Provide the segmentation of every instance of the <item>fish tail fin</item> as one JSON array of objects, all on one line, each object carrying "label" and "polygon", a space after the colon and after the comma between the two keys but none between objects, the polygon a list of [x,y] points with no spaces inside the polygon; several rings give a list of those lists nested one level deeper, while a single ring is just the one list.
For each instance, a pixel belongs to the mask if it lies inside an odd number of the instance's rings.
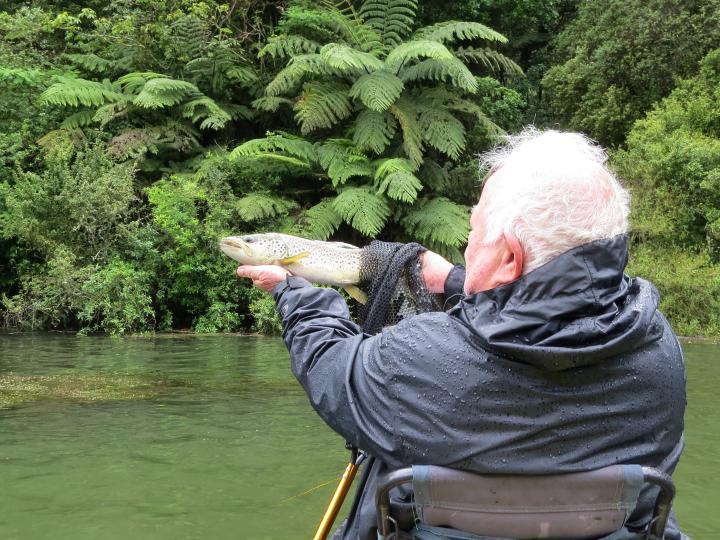
[{"label": "fish tail fin", "polygon": [[342,288],[354,299],[363,305],[366,304],[368,299],[367,294],[354,285],[346,285]]}]

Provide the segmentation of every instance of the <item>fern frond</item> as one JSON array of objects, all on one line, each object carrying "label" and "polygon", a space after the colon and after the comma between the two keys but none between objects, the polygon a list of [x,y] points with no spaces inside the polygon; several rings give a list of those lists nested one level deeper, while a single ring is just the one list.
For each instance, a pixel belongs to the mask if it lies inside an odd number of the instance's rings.
[{"label": "fern frond", "polygon": [[105,73],[111,70],[114,65],[114,62],[105,59],[93,53],[83,54],[76,54],[66,53],[61,56],[69,59],[74,64],[84,69],[84,70],[96,73]]},{"label": "fern frond", "polygon": [[86,107],[96,107],[109,102],[115,102],[124,100],[125,96],[119,92],[117,87],[106,80],[102,82],[91,81],[63,76],[58,76],[57,81],[41,94],[40,101],[47,104],[59,105],[75,107],[82,105]]},{"label": "fern frond", "polygon": [[346,84],[335,82],[311,82],[304,85],[299,99],[295,105],[296,119],[300,125],[303,136],[319,128],[330,128],[340,121],[349,117],[352,112],[352,105],[348,95],[349,88]]},{"label": "fern frond", "polygon": [[469,230],[469,208],[455,203],[444,197],[419,200],[401,221],[408,234],[416,238],[421,242],[436,243],[457,248],[466,242]]},{"label": "fern frond", "polygon": [[124,92],[131,94],[138,94],[149,80],[161,78],[170,78],[165,75],[153,72],[131,72],[119,78],[116,82],[122,86]]},{"label": "fern frond", "polygon": [[266,138],[249,140],[232,150],[229,155],[229,159],[236,159],[240,157],[255,157],[271,153],[275,153],[282,152],[300,160],[308,167],[310,163],[318,160],[317,152],[313,144],[302,138],[289,135],[269,133]]},{"label": "fern frond", "polygon": [[297,207],[297,202],[279,197],[270,194],[262,193],[252,193],[237,200],[235,208],[241,219],[248,222],[263,219],[272,218],[281,215],[287,215],[288,211]]},{"label": "fern frond", "polygon": [[404,88],[403,81],[393,74],[383,70],[379,70],[372,73],[366,74],[360,77],[353,85],[350,90],[350,97],[358,99],[370,109],[380,112],[387,110],[400,96]]},{"label": "fern frond", "polygon": [[482,65],[491,72],[503,72],[512,75],[523,75],[522,68],[508,57],[497,51],[487,48],[480,49],[471,47],[460,47],[455,51],[455,56],[459,59],[465,62],[474,62]]},{"label": "fern frond", "polygon": [[471,93],[475,93],[478,88],[478,83],[474,76],[462,62],[456,58],[439,60],[433,59],[427,59],[406,68],[401,71],[399,75],[400,79],[405,82],[427,79],[436,81],[440,80],[444,82],[449,79],[453,85]]},{"label": "fern frond", "polygon": [[356,149],[351,141],[343,139],[329,139],[326,143],[317,146],[317,152],[320,164],[327,173],[334,186],[345,183],[350,177],[365,176],[370,176],[372,173],[372,168],[366,156],[365,156]]},{"label": "fern frond", "polygon": [[189,119],[194,123],[201,121],[200,129],[213,129],[215,130],[223,128],[232,118],[231,114],[226,111],[221,107],[212,99],[206,96],[199,96],[183,104],[181,111],[182,116]]},{"label": "fern frond", "polygon": [[420,126],[417,119],[418,113],[414,104],[408,97],[402,97],[388,109],[398,121],[401,127],[403,134],[403,147],[407,156],[414,164],[419,165],[422,163],[424,149],[422,141],[422,135]]},{"label": "fern frond", "polygon": [[372,27],[379,34],[382,41],[386,46],[395,47],[409,35],[416,16],[417,0],[364,0],[359,13],[363,20]]},{"label": "fern frond", "polygon": [[265,94],[272,97],[289,92],[297,87],[307,75],[340,75],[335,69],[330,67],[322,56],[318,53],[300,55],[293,57],[286,67],[281,70],[265,89]]},{"label": "fern frond", "polygon": [[415,39],[425,39],[447,43],[459,40],[467,40],[478,39],[503,43],[507,43],[507,38],[494,30],[480,23],[465,21],[445,21],[419,29],[414,36]]},{"label": "fern frond", "polygon": [[425,159],[422,166],[418,172],[417,175],[429,188],[435,191],[442,191],[447,188],[449,180],[449,174],[447,169],[441,166],[433,160],[429,159]]},{"label": "fern frond", "polygon": [[469,100],[453,96],[444,103],[445,107],[450,110],[473,115],[476,119],[482,125],[489,135],[495,137],[499,137],[505,135],[505,131],[494,122],[487,116],[479,105]]},{"label": "fern frond", "polygon": [[66,129],[73,129],[87,126],[93,123],[95,114],[95,111],[89,109],[85,109],[77,112],[64,119],[61,124],[61,128]]},{"label": "fern frond", "polygon": [[268,42],[261,48],[258,54],[260,58],[267,56],[277,59],[281,59],[290,58],[300,54],[315,53],[319,52],[321,46],[318,42],[299,35],[276,35],[269,38]]},{"label": "fern frond", "polygon": [[190,95],[195,94],[200,94],[199,90],[194,84],[184,81],[162,77],[148,80],[132,102],[136,105],[143,108],[154,109],[168,107],[175,105],[181,102]]},{"label": "fern frond", "polygon": [[412,203],[416,200],[418,192],[423,188],[422,182],[414,173],[417,169],[416,165],[408,160],[401,158],[391,158],[382,161],[375,171],[375,179],[379,194],[387,193],[388,197],[408,203]]},{"label": "fern frond", "polygon": [[225,73],[228,79],[239,82],[244,88],[250,88],[258,82],[259,80],[258,74],[250,67],[242,66],[236,66],[229,69]]},{"label": "fern frond", "polygon": [[47,72],[34,69],[16,68],[0,66],[0,83],[17,85],[34,86],[40,84],[47,76]]},{"label": "fern frond", "polygon": [[308,209],[300,215],[295,225],[290,232],[307,238],[323,240],[327,240],[339,227],[343,220],[342,216],[333,208],[333,198],[325,198],[315,205]]},{"label": "fern frond", "polygon": [[455,58],[451,51],[440,42],[425,39],[423,40],[415,40],[406,42],[399,45],[389,53],[385,61],[387,67],[391,70],[396,73],[406,64],[412,60],[420,58],[427,58],[444,59],[449,60]]},{"label": "fern frond", "polygon": [[365,108],[356,118],[354,124],[353,141],[360,151],[370,150],[377,154],[382,153],[391,141],[395,134],[397,127],[397,122],[394,116],[387,112],[379,112]]},{"label": "fern frond", "polygon": [[129,102],[128,100],[125,100],[112,103],[109,103],[98,108],[95,112],[93,119],[94,122],[98,122],[102,128],[110,122],[127,114]]},{"label": "fern frond", "polygon": [[335,31],[356,48],[374,54],[378,54],[382,52],[383,46],[381,38],[375,30],[363,20],[353,4],[352,0],[323,0],[325,11],[334,17],[333,23]]},{"label": "fern frond", "polygon": [[446,110],[438,108],[429,108],[421,111],[419,122],[422,131],[423,139],[431,146],[447,155],[453,159],[459,158],[465,147],[465,129],[462,123],[449,112]]},{"label": "fern frond", "polygon": [[269,112],[275,112],[279,109],[281,105],[294,105],[294,103],[291,99],[271,96],[264,96],[251,102],[251,105],[254,109]]},{"label": "fern frond", "polygon": [[368,186],[354,187],[344,189],[333,201],[333,208],[338,212],[345,222],[366,236],[374,237],[381,231],[390,215],[390,209],[384,198],[376,193]]},{"label": "fern frond", "polygon": [[369,53],[358,50],[343,44],[335,43],[331,43],[322,47],[320,51],[320,56],[326,61],[327,65],[344,73],[349,72],[353,73],[360,72],[365,72],[370,73],[383,67],[382,61]]}]

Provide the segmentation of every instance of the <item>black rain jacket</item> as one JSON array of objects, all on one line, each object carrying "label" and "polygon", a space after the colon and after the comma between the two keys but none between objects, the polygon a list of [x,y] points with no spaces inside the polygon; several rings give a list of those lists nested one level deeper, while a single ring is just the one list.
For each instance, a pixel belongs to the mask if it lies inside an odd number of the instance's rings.
[{"label": "black rain jacket", "polygon": [[[369,540],[376,539],[374,493],[379,474],[411,464],[436,464],[484,473],[537,474],[585,471],[620,463],[653,466],[672,474],[683,447],[683,418],[686,401],[683,355],[675,335],[658,308],[659,294],[647,280],[625,276],[627,237],[622,235],[571,249],[514,282],[492,290],[465,296],[448,312],[432,312],[409,318],[371,337],[351,320],[345,300],[333,289],[313,287],[303,278],[290,277],[274,289],[294,374],[307,393],[314,409],[336,433],[376,458],[344,528],[336,537]],[[628,525],[642,527],[650,519],[652,498],[645,492]],[[673,515],[666,538],[673,540],[681,538]]]}]

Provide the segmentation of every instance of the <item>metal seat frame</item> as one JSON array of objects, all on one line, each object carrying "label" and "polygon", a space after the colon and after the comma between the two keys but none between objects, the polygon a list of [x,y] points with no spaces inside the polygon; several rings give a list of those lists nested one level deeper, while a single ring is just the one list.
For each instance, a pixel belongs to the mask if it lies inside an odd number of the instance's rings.
[{"label": "metal seat frame", "polygon": [[[645,533],[645,540],[662,540],[664,535],[672,504],[675,494],[675,486],[670,476],[658,469],[647,467],[642,467],[643,479],[645,483],[659,487],[660,490],[655,502],[652,518]],[[378,523],[378,532],[382,537],[386,537],[397,530],[397,524],[390,514],[390,490],[399,486],[413,481],[413,473],[412,468],[408,467],[388,473],[377,489],[375,498]]]}]

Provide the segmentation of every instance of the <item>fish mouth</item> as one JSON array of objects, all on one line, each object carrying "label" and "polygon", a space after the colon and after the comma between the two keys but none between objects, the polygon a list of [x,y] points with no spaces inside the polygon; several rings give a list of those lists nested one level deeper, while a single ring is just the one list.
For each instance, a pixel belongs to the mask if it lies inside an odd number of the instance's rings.
[{"label": "fish mouth", "polygon": [[219,241],[219,247],[227,256],[233,257],[233,254],[240,250],[245,256],[250,257],[252,256],[252,251],[248,243],[239,237],[225,237]]}]

